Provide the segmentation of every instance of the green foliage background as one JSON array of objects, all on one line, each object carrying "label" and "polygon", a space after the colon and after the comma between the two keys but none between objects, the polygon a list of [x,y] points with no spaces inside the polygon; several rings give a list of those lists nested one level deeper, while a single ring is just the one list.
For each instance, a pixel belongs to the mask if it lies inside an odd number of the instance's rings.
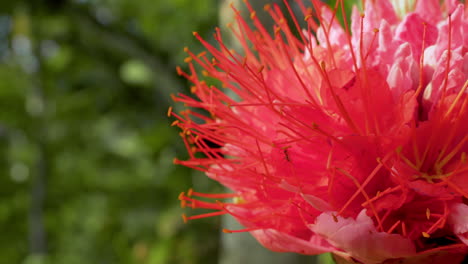
[{"label": "green foliage background", "polygon": [[205,190],[213,189],[213,184],[203,177],[193,178],[194,172],[185,168],[171,165],[175,156],[184,157],[185,151],[178,137],[178,131],[170,127],[166,112],[171,103],[169,94],[185,89],[187,83],[175,75],[175,66],[184,60],[183,47],[190,46],[197,50],[199,46],[190,33],[195,29],[208,38],[217,19],[217,3],[213,0],[196,1],[182,0],[155,1],[151,0],[72,0],[26,1],[2,1],[0,12],[0,162],[1,183],[0,224],[2,231],[0,238],[0,263],[216,263],[218,233],[216,221],[196,221],[189,226],[182,223],[177,195],[193,185]]},{"label": "green foliage background", "polygon": [[175,66],[182,64],[184,58],[183,47],[188,46],[195,52],[202,50],[190,33],[195,30],[210,41],[218,15],[218,0],[19,0],[3,1],[0,7],[0,176],[0,263],[46,264],[51,263],[77,264],[86,263],[205,263],[216,263],[219,252],[219,219],[201,219],[184,226],[180,218],[181,211],[177,199],[179,193],[191,187],[208,192],[222,190],[219,186],[189,169],[171,165],[174,157],[183,158],[186,154],[176,129],[170,127],[166,112],[171,102],[169,94],[187,90],[188,83],[175,75]]}]

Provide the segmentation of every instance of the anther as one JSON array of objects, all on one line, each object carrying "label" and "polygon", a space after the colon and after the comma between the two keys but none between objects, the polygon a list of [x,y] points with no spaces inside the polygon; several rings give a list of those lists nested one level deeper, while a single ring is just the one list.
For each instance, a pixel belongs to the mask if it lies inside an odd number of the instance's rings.
[{"label": "anther", "polygon": [[179,200],[183,200],[183,199],[185,196],[185,192],[181,192],[178,197]]},{"label": "anther", "polygon": [[333,220],[336,222],[338,222],[338,219],[336,215],[334,214],[332,214]]},{"label": "anther", "polygon": [[325,61],[320,61],[320,65],[321,69],[325,71],[326,69],[326,65]]},{"label": "anther", "polygon": [[264,67],[264,65],[261,65],[257,72],[257,73],[261,73],[263,71]]},{"label": "anther", "polygon": [[252,13],[251,11],[250,18],[253,19],[256,17],[256,13],[254,10]]},{"label": "anther", "polygon": [[172,114],[172,109],[173,109],[171,105],[168,109],[167,114],[167,115],[169,118]]},{"label": "anther", "polygon": [[176,67],[176,71],[179,76],[183,74],[183,73],[182,69],[178,66]]},{"label": "anther", "polygon": [[194,146],[192,146],[190,150],[192,153],[196,153],[197,152],[197,148]]},{"label": "anther", "polygon": [[277,26],[275,26],[274,33],[276,35],[277,35],[281,32],[281,28]]}]

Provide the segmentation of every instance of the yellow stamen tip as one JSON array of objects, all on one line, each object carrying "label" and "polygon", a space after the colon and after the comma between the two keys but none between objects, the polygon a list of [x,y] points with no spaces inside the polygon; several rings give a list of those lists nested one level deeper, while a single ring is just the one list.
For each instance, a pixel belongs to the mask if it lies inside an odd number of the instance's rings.
[{"label": "yellow stamen tip", "polygon": [[178,197],[179,200],[182,200],[185,195],[185,193],[183,192],[181,192]]},{"label": "yellow stamen tip", "polygon": [[320,66],[322,70],[325,70],[326,69],[326,65],[325,61],[320,61]]},{"label": "yellow stamen tip", "polygon": [[168,109],[167,114],[168,118],[169,117],[172,115],[172,111],[173,109],[171,105]]},{"label": "yellow stamen tip", "polygon": [[188,217],[184,214],[182,214],[182,218],[185,224],[186,223],[188,222]]},{"label": "yellow stamen tip", "polygon": [[253,19],[256,17],[256,13],[254,10],[252,13],[251,11],[250,18]]}]

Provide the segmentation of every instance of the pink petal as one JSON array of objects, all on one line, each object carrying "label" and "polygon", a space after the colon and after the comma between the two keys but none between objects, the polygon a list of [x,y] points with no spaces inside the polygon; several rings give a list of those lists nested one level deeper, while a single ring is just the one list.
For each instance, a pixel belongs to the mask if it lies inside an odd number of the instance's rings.
[{"label": "pink petal", "polygon": [[394,94],[398,96],[409,90],[415,90],[416,86],[418,82],[418,69],[415,61],[412,55],[410,44],[404,42],[398,49],[395,54],[394,62],[391,66],[390,70],[387,77],[387,81]]},{"label": "pink petal", "polygon": [[436,59],[439,59],[442,54],[447,50],[448,46],[449,35],[450,35],[451,43],[450,49],[454,50],[464,46],[467,39],[468,32],[464,32],[468,29],[468,23],[464,13],[464,6],[459,4],[452,14],[450,19],[451,21],[451,29],[449,32],[449,18],[446,18],[443,23],[439,27],[439,31],[438,38],[436,44],[436,48],[435,53]]},{"label": "pink petal", "polygon": [[420,15],[423,19],[430,23],[434,25],[439,21],[441,20],[442,16],[441,8],[439,4],[439,0],[425,0],[423,1],[417,1],[415,12]]},{"label": "pink petal", "polygon": [[269,249],[273,251],[280,252],[292,252],[309,255],[313,255],[320,254],[332,251],[336,249],[321,238],[317,236],[312,236],[312,238],[308,241],[283,233],[273,229],[263,229],[259,230],[251,231],[251,234],[264,246]]},{"label": "pink petal", "polygon": [[[437,41],[438,33],[437,29],[434,25],[428,24],[424,25],[424,21],[418,14],[414,13],[407,15],[404,19],[398,26],[395,33],[397,38],[403,42],[407,42],[411,45],[413,54],[415,59],[419,59],[421,53],[423,42],[426,47],[433,45]],[[426,31],[424,39],[423,40],[424,31],[424,27]]]},{"label": "pink petal", "polygon": [[321,214],[317,219],[315,224],[310,226],[311,230],[324,238],[332,245],[348,253],[355,258],[367,264],[380,263],[387,259],[407,257],[415,254],[416,250],[414,244],[408,239],[396,234],[391,234],[377,231],[370,217],[366,215],[366,210],[362,210],[356,219],[339,217],[335,217],[339,220],[335,222],[334,218],[331,212]]},{"label": "pink petal", "polygon": [[[329,42],[331,46],[337,46],[341,48],[347,47],[347,38],[345,32],[337,19],[329,8],[330,7],[324,6],[321,13],[322,19],[322,23],[321,27],[317,31],[317,39],[322,46],[327,47]],[[324,31],[324,26],[328,31],[328,41],[327,36]],[[330,21],[333,21],[332,25],[330,27]]]},{"label": "pink petal", "polygon": [[452,227],[454,233],[459,237],[461,241],[467,245],[468,245],[468,205],[459,203],[452,206],[452,211],[449,218],[449,223]]}]

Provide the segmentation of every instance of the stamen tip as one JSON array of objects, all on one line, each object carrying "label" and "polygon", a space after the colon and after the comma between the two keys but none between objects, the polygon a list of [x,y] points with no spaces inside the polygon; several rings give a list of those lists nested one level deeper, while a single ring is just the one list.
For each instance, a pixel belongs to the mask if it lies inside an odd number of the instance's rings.
[{"label": "stamen tip", "polygon": [[326,69],[326,65],[325,61],[320,61],[320,66],[322,70],[325,70]]},{"label": "stamen tip", "polygon": [[167,114],[168,118],[169,117],[172,115],[172,111],[173,109],[171,105],[168,109]]},{"label": "stamen tip", "polygon": [[338,220],[338,219],[336,215],[334,214],[332,214],[332,215],[334,222],[336,222],[337,224]]},{"label": "stamen tip", "polygon": [[182,70],[179,65],[178,67],[177,65],[176,70],[176,71],[179,76],[182,75]]},{"label": "stamen tip", "polygon": [[256,15],[256,12],[254,11],[252,11],[250,15],[251,20],[252,19],[255,19]]}]

